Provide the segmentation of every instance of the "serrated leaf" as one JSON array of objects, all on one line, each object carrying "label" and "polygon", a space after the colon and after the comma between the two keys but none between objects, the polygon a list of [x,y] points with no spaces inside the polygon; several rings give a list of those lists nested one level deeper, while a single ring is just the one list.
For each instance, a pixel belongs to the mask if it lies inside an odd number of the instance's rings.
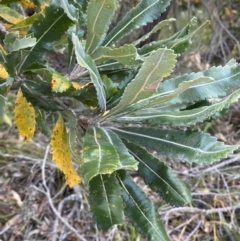
[{"label": "serrated leaf", "polygon": [[240,98],[240,90],[236,90],[231,94],[223,99],[213,103],[210,105],[192,109],[191,110],[175,111],[168,112],[160,111],[156,108],[156,109],[152,108],[152,112],[146,113],[141,112],[139,113],[135,113],[131,116],[125,116],[121,118],[118,118],[118,121],[121,122],[134,123],[132,122],[138,123],[163,125],[180,126],[189,126],[194,125],[203,121],[209,119],[219,113],[224,109],[229,107],[230,104],[236,101]]},{"label": "serrated leaf", "polygon": [[32,38],[31,36],[25,36],[22,38],[16,38],[14,42],[9,44],[7,49],[10,53],[14,51],[17,51],[21,49],[32,47],[36,44],[36,38]]},{"label": "serrated leaf", "polygon": [[78,12],[77,8],[75,8],[75,6],[71,4],[69,4],[68,0],[61,0],[61,5],[65,12],[69,18],[70,19],[75,22],[79,21],[78,20],[79,13]]},{"label": "serrated leaf", "polygon": [[216,138],[204,133],[195,131],[161,130],[152,128],[136,127],[128,127],[119,129],[113,128],[109,128],[118,134],[122,138],[141,146],[160,152],[160,153],[176,160],[191,163],[195,162],[198,163],[211,163],[215,161],[219,161],[221,158],[225,158],[235,150],[239,147],[236,145],[231,145],[233,146],[226,145],[222,142],[218,142]]},{"label": "serrated leaf", "polygon": [[43,109],[47,111],[49,110],[52,111],[62,111],[63,109],[56,101],[46,95],[46,94],[50,94],[48,92],[51,91],[50,86],[47,88],[44,85],[44,83],[38,83],[35,81],[28,81],[30,80],[24,82],[26,83],[22,85],[22,90],[27,98],[33,105]]},{"label": "serrated leaf", "polygon": [[87,37],[85,49],[86,53],[92,53],[102,42],[105,36],[109,26],[112,18],[116,9],[116,7],[115,0],[90,0],[88,5],[87,12]]},{"label": "serrated leaf", "polygon": [[153,33],[155,33],[161,29],[162,27],[167,26],[172,22],[177,20],[173,18],[169,18],[171,19],[167,19],[160,22],[155,25],[152,30],[137,40],[133,42],[133,46],[134,44],[135,46],[149,38]]},{"label": "serrated leaf", "polygon": [[208,20],[199,26],[196,30],[195,30],[191,32],[185,36],[168,42],[165,46],[170,49],[173,49],[175,53],[180,54],[184,52],[191,44],[192,43],[191,40],[194,35],[204,27],[207,25],[209,25],[210,21]]},{"label": "serrated leaf", "polygon": [[5,111],[6,102],[5,104],[6,101],[6,98],[4,96],[0,95],[0,120],[3,118]]},{"label": "serrated leaf", "polygon": [[174,78],[165,81],[159,86],[158,91],[159,94],[164,95],[167,93],[173,92],[183,81],[187,81],[202,77],[209,77],[214,79],[214,81],[209,81],[205,83],[203,82],[189,88],[174,98],[166,102],[161,104],[161,106],[169,105],[177,103],[185,104],[185,108],[189,104],[198,102],[202,100],[213,98],[223,97],[230,94],[240,87],[240,64],[236,65],[227,65],[223,66],[213,67],[203,72],[193,73],[187,74]]},{"label": "serrated leaf", "polygon": [[86,183],[87,182],[97,175],[102,174],[110,174],[119,169],[125,168],[128,169],[137,169],[137,162],[128,152],[122,141],[118,138],[116,134],[109,130],[107,131],[103,128],[92,127],[88,127],[85,134],[84,138],[83,153],[83,160],[81,166],[81,170],[84,175]]},{"label": "serrated leaf", "polygon": [[137,49],[133,46],[135,45],[128,44],[130,45],[125,45],[118,48],[100,47],[92,54],[91,55],[92,59],[94,60],[97,65],[102,63],[110,59],[115,60],[120,63],[124,65],[128,65],[135,64],[137,58],[138,59],[139,58],[137,53]]},{"label": "serrated leaf", "polygon": [[67,91],[71,86],[71,82],[69,81],[64,77],[58,73],[53,73],[52,76],[51,85],[52,91],[56,92],[60,92],[61,93]]},{"label": "serrated leaf", "polygon": [[11,32],[17,32],[15,31],[19,32],[20,35],[26,35],[30,27],[33,23],[38,17],[40,13],[35,13],[32,15],[27,17],[13,25],[8,29]]},{"label": "serrated leaf", "polygon": [[33,23],[30,29],[30,33],[33,33],[35,38],[37,39],[37,43],[32,47],[30,52],[25,58],[21,64],[21,69],[25,69],[42,58],[43,53],[47,50],[51,49],[51,46],[61,38],[61,37],[67,30],[72,24],[72,22],[67,16],[62,8],[58,6],[54,1],[52,4],[44,9],[44,13],[39,14],[38,18]]},{"label": "serrated leaf", "polygon": [[1,63],[0,66],[0,78],[5,79],[9,76],[9,75],[5,68]]},{"label": "serrated leaf", "polygon": [[120,138],[112,131],[103,129],[103,131],[107,137],[109,141],[115,148],[116,149],[119,156],[120,161],[117,169],[126,169],[137,170],[138,168],[138,162],[134,159],[132,155],[130,155],[127,149]]},{"label": "serrated leaf", "polygon": [[68,138],[64,124],[62,116],[60,115],[54,128],[51,136],[51,140],[50,144],[52,149],[52,157],[56,164],[59,169],[64,173],[66,181],[66,184],[70,186],[68,187],[73,187],[80,183],[81,179],[79,175],[75,171],[71,162],[71,156],[69,147],[68,142]]},{"label": "serrated leaf", "polygon": [[215,81],[213,79],[209,77],[201,77],[196,79],[182,82],[175,90],[163,93],[156,94],[149,97],[150,98],[143,99],[132,105],[128,107],[126,107],[120,115],[124,117],[121,117],[120,119],[118,115],[111,117],[118,121],[125,121],[128,117],[127,118],[127,113],[132,112],[133,116],[135,111],[140,110],[145,108],[146,111],[148,107],[154,106],[158,106],[172,100],[173,99],[192,87],[192,86],[196,86],[200,83],[204,83],[204,84]]},{"label": "serrated leaf", "polygon": [[123,204],[121,196],[121,190],[118,181],[115,176],[115,173],[109,175],[98,175],[92,179],[89,183],[89,187],[90,201],[91,212],[93,216],[93,221],[97,224],[98,228],[106,232],[110,227],[116,224],[122,224],[123,222],[122,216],[123,212]]},{"label": "serrated leaf", "polygon": [[176,175],[172,170],[172,169],[149,153],[144,149],[138,146],[128,142],[124,142],[127,147],[131,152],[130,152],[136,159],[139,163],[139,167],[138,171],[139,175],[143,178],[146,184],[153,190],[159,193],[166,202],[176,206],[181,206],[191,203],[191,195],[189,191],[186,187],[184,183],[179,180]]},{"label": "serrated leaf", "polygon": [[103,112],[104,111],[106,110],[106,98],[104,89],[102,81],[96,66],[94,62],[90,57],[90,56],[85,53],[83,48],[77,36],[73,33],[72,38],[73,43],[75,48],[75,52],[78,63],[83,67],[84,67],[88,70],[91,77],[91,79],[96,89],[98,100],[99,105]]},{"label": "serrated leaf", "polygon": [[122,187],[122,195],[124,203],[124,212],[128,219],[132,223],[136,230],[150,241],[170,241],[162,224],[153,203],[146,195],[137,185],[132,179],[131,176],[124,171],[118,171],[117,176],[119,180]]},{"label": "serrated leaf", "polygon": [[19,35],[18,32],[12,32],[14,33],[9,33],[6,35],[4,41],[3,39],[5,49],[8,50],[11,44],[16,40]]},{"label": "serrated leaf", "polygon": [[160,83],[164,77],[168,76],[171,72],[173,68],[176,61],[176,56],[172,50],[164,49],[160,49],[157,51],[151,53],[149,57],[146,58],[141,68],[136,76],[126,87],[124,92],[118,105],[105,114],[112,115],[120,111],[124,108],[143,99],[147,98],[155,93]]},{"label": "serrated leaf", "polygon": [[123,18],[113,30],[109,33],[105,39],[102,44],[104,46],[108,46],[116,42],[134,30],[152,21],[161,15],[161,13],[165,11],[167,6],[170,4],[171,0],[147,0],[149,1],[142,0],[138,5],[130,10]]},{"label": "serrated leaf", "polygon": [[[21,15],[16,11],[8,7],[1,4],[0,5],[0,17],[4,19],[5,20],[10,23],[15,24],[22,20],[23,18],[23,16]],[[2,4],[2,1],[1,2]]]},{"label": "serrated leaf", "polygon": [[36,122],[35,117],[35,113],[34,108],[33,108],[31,103],[27,102],[26,98],[24,97],[21,89],[19,89],[16,96],[14,112],[14,121],[16,125],[18,128],[20,135],[26,139],[26,140],[30,140],[33,136],[34,135]]},{"label": "serrated leaf", "polygon": [[[176,44],[174,49],[175,53],[178,53],[176,48],[180,46],[180,50],[183,49],[184,49],[191,43],[189,42],[192,36],[191,29],[192,26],[196,24],[196,17],[193,17],[188,23],[186,26],[176,33],[170,37],[166,39],[155,41],[152,42],[143,46],[142,48],[138,49],[138,53],[141,55],[145,56],[149,54],[151,52],[160,48],[165,48],[168,44],[170,47]],[[195,33],[195,29],[193,32]],[[183,46],[180,45],[182,44]]]}]

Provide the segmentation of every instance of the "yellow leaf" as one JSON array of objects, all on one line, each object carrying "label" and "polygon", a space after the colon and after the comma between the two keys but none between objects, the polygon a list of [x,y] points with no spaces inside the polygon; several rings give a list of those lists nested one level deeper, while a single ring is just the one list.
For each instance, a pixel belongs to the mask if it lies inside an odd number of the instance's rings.
[{"label": "yellow leaf", "polygon": [[72,85],[74,89],[79,90],[82,88],[80,84],[76,82],[72,82]]},{"label": "yellow leaf", "polygon": [[35,7],[34,3],[33,3],[29,0],[20,0],[21,5],[26,8],[34,8]]},{"label": "yellow leaf", "polygon": [[232,12],[230,8],[226,7],[223,9],[225,10],[225,14],[228,16],[231,16],[232,14]]},{"label": "yellow leaf", "polygon": [[69,81],[59,74],[55,73],[53,73],[52,78],[52,82],[51,80],[52,86],[52,91],[57,92],[61,92],[61,93],[65,91],[71,87],[71,82]]},{"label": "yellow leaf", "polygon": [[29,29],[33,22],[37,19],[40,14],[40,13],[38,14],[36,13],[32,15],[23,19],[17,23],[13,25],[9,26],[3,25],[11,32],[19,32],[20,35],[27,35]]},{"label": "yellow leaf", "polygon": [[3,65],[0,64],[0,78],[5,79],[9,76],[8,73]]},{"label": "yellow leaf", "polygon": [[52,157],[59,169],[64,173],[66,180],[66,184],[70,186],[71,187],[73,187],[82,181],[79,175],[75,171],[71,162],[71,158],[70,149],[68,143],[68,139],[62,116],[60,115],[51,135],[51,140],[50,144],[52,148]]},{"label": "yellow leaf", "polygon": [[22,92],[20,88],[19,90],[16,97],[14,112],[14,121],[16,125],[17,126],[21,136],[25,138],[27,140],[31,139],[33,136],[34,135],[36,122],[35,117],[35,113],[34,109],[31,104],[32,103],[27,102],[26,98],[24,97]]},{"label": "yellow leaf", "polygon": [[10,23],[15,24],[22,20],[22,18],[18,18],[10,15],[6,13],[0,13],[0,17],[4,19],[5,20]]}]

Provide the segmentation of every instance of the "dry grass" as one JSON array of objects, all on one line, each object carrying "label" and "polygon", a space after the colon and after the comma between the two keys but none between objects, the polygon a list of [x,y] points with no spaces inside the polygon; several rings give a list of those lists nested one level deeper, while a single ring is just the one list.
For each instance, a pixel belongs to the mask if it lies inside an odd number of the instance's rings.
[{"label": "dry grass", "polygon": [[[121,227],[114,227],[106,234],[101,233],[91,221],[88,202],[88,191],[84,184],[71,189],[65,186],[63,177],[52,161],[48,144],[48,140],[38,133],[33,141],[26,143],[19,139],[16,131],[13,127],[7,130],[2,126],[0,145],[0,169],[1,173],[0,182],[0,238],[4,241],[51,240],[55,241],[62,240],[140,240],[131,228]],[[172,207],[165,204],[158,210],[172,241],[213,240],[239,240],[240,226],[240,153],[236,153],[228,158],[212,165],[204,166],[195,165],[191,166],[181,163],[171,162],[171,164],[181,178],[191,190],[193,199],[192,207]],[[239,104],[234,104],[231,109],[222,119],[215,121],[206,129],[231,145],[239,142]],[[162,205],[161,200],[154,194],[150,193],[158,205]],[[144,190],[148,192],[148,186],[143,186]]]}]

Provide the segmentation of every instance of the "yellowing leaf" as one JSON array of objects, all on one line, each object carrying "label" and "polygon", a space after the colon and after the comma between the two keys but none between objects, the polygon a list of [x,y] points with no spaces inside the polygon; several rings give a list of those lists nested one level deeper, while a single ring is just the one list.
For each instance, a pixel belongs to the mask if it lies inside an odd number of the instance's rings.
[{"label": "yellowing leaf", "polygon": [[15,24],[24,18],[23,17],[23,16],[13,9],[2,4],[0,6],[0,17],[2,18],[9,23],[14,24]]},{"label": "yellowing leaf", "polygon": [[6,27],[6,24],[5,27],[11,32],[19,32],[20,35],[27,35],[29,29],[32,25],[33,23],[38,17],[41,13],[36,13],[32,15],[23,19],[17,23],[13,25]]},{"label": "yellowing leaf", "polygon": [[52,91],[57,92],[61,92],[61,93],[65,91],[71,87],[71,82],[69,81],[59,74],[55,73],[53,73],[52,78],[52,82],[51,80],[52,86]]},{"label": "yellowing leaf", "polygon": [[67,135],[62,116],[60,115],[51,135],[51,140],[50,144],[52,148],[52,155],[53,159],[60,170],[64,173],[66,180],[66,184],[70,186],[70,187],[74,187],[76,185],[81,182],[81,179],[74,169],[71,162],[71,158],[70,149],[68,143],[68,139]]},{"label": "yellowing leaf", "polygon": [[9,76],[8,73],[3,65],[0,64],[0,78],[5,79]]},{"label": "yellowing leaf", "polygon": [[27,140],[31,139],[33,137],[35,129],[36,122],[35,117],[35,113],[34,109],[31,104],[32,103],[27,102],[26,98],[24,97],[22,92],[20,88],[19,90],[16,97],[14,112],[14,121],[16,125],[17,126],[21,136],[22,136]]},{"label": "yellowing leaf", "polygon": [[79,90],[82,88],[80,84],[76,82],[72,82],[72,85],[74,89]]},{"label": "yellowing leaf", "polygon": [[33,3],[29,0],[20,0],[21,5],[26,8],[34,8],[35,7],[34,3]]}]

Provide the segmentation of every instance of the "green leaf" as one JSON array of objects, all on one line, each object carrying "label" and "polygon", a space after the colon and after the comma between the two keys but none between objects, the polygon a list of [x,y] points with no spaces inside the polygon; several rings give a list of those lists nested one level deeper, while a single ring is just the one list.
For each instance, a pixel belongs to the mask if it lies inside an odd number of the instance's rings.
[{"label": "green leaf", "polygon": [[118,48],[100,47],[91,55],[92,59],[94,60],[96,64],[100,64],[110,59],[115,60],[124,65],[130,65],[135,64],[136,61],[139,57],[137,53],[137,49],[133,45],[129,44],[131,45],[125,45]]},{"label": "green leaf", "polygon": [[145,237],[150,241],[170,241],[162,224],[153,203],[146,195],[136,184],[132,179],[130,175],[124,171],[118,171],[117,176],[122,187],[122,195],[124,203],[124,212],[126,216],[133,225],[137,231]]},{"label": "green leaf", "polygon": [[107,115],[112,115],[120,111],[126,107],[141,100],[153,95],[156,91],[158,87],[160,82],[162,81],[164,77],[168,76],[171,72],[173,68],[176,61],[176,56],[172,50],[164,49],[159,49],[158,51],[151,53],[149,57],[146,58],[141,68],[135,78],[127,85],[119,103],[119,104],[108,112]]},{"label": "green leaf", "polygon": [[98,175],[92,179],[89,183],[89,187],[90,201],[91,212],[93,216],[93,221],[97,224],[98,228],[105,232],[112,226],[116,224],[123,224],[122,213],[123,215],[123,202],[121,196],[121,191],[120,186],[117,179],[116,180],[115,173],[111,175]]},{"label": "green leaf", "polygon": [[194,103],[198,102],[202,100],[213,98],[223,97],[230,94],[234,91],[240,87],[240,64],[236,65],[225,65],[224,67],[220,66],[211,68],[203,72],[194,73],[188,74],[167,80],[161,83],[158,89],[158,93],[162,95],[166,95],[168,93],[174,92],[175,89],[183,82],[191,80],[205,76],[205,77],[209,77],[214,79],[214,81],[209,81],[205,83],[203,82],[189,88],[185,91],[181,93],[176,97],[166,102],[161,104],[161,106],[169,105],[177,103],[185,103],[185,106]]},{"label": "green leaf", "polygon": [[23,16],[21,15],[16,11],[6,6],[2,5],[2,4],[4,0],[2,0],[0,6],[0,17],[7,21],[8,22],[14,24],[22,20],[23,18]]},{"label": "green leaf", "polygon": [[64,12],[62,8],[57,6],[53,1],[52,4],[45,8],[44,14],[39,14],[38,18],[33,23],[29,31],[35,35],[33,36],[37,39],[37,43],[31,48],[31,52],[25,58],[21,64],[20,69],[25,69],[42,58],[43,53],[47,50],[51,49],[51,46],[61,38],[61,37],[67,30],[72,24],[72,22]]},{"label": "green leaf", "polygon": [[137,169],[137,162],[128,152],[122,141],[118,138],[116,134],[109,130],[107,131],[102,128],[92,127],[88,127],[84,137],[83,154],[83,160],[81,166],[81,170],[84,175],[86,183],[87,182],[97,175],[102,174],[110,174],[119,169],[125,168],[130,169]]},{"label": "green leaf", "polygon": [[73,33],[72,38],[73,43],[75,48],[75,52],[78,63],[83,67],[84,67],[88,70],[91,77],[91,79],[96,89],[97,93],[98,101],[100,107],[104,112],[106,109],[106,98],[104,89],[102,81],[96,66],[94,62],[90,57],[90,56],[85,53],[83,48],[77,36]]},{"label": "green leaf", "polygon": [[94,177],[100,174],[110,174],[116,170],[117,170],[120,161],[116,150],[114,146],[109,143],[109,139],[107,137],[104,133],[102,129],[94,127],[88,127],[85,134],[84,138],[83,155],[83,162],[81,165],[81,170],[84,175],[85,181],[88,182]]},{"label": "green leaf", "polygon": [[137,40],[133,42],[133,46],[134,44],[135,46],[149,38],[151,35],[151,34],[155,33],[161,29],[162,27],[167,26],[172,22],[177,20],[173,18],[169,18],[171,19],[164,20],[155,25],[152,30]]},{"label": "green leaf", "polygon": [[118,118],[117,121],[121,122],[134,123],[132,122],[138,123],[163,125],[180,126],[189,126],[194,125],[203,121],[209,119],[219,113],[224,109],[229,107],[230,104],[236,101],[240,98],[240,90],[236,90],[231,94],[223,99],[213,103],[209,106],[205,106],[188,110],[180,111],[173,111],[163,112],[157,108],[152,110],[147,113],[141,112],[140,113],[136,112],[131,116],[126,116]]},{"label": "green leaf", "polygon": [[102,75],[102,80],[106,90],[106,97],[107,99],[111,97],[113,95],[118,91],[117,88],[117,84],[115,83],[109,78],[105,75],[103,77]]},{"label": "green leaf", "polygon": [[[196,79],[182,82],[177,88],[172,91],[156,94],[149,97],[150,98],[143,99],[136,103],[128,107],[123,110],[123,113],[120,113],[120,115],[126,116],[126,113],[131,112],[133,113],[134,111],[144,109],[142,108],[147,108],[152,106],[159,105],[173,99],[183,93],[190,88],[199,84],[199,83],[203,83],[205,84],[209,82],[213,82],[215,80],[209,77],[201,77]],[[118,117],[117,115],[112,117],[118,121],[118,120],[122,120],[125,118],[119,119],[119,115]]]},{"label": "green leaf", "polygon": [[5,53],[0,49],[0,63],[6,63]]},{"label": "green leaf", "polygon": [[10,76],[15,77],[16,73],[17,73],[17,69],[21,62],[24,58],[25,54],[29,54],[23,52],[24,50],[20,51],[15,51],[6,55],[6,60],[7,60],[5,65]]},{"label": "green leaf", "polygon": [[[17,2],[20,0],[1,0],[0,4],[6,4]],[[1,6],[2,5],[0,5],[0,6]]]},{"label": "green leaf", "polygon": [[7,50],[9,49],[11,44],[13,44],[15,40],[16,40],[19,35],[17,32],[12,32],[14,33],[9,33],[6,35],[4,41],[3,39],[5,49]]},{"label": "green leaf", "polygon": [[133,30],[145,25],[150,22],[151,22],[158,17],[165,11],[167,6],[170,4],[171,0],[147,0],[149,1],[142,0],[138,5],[130,10],[123,18],[113,30],[109,33],[105,39],[102,44],[104,46],[108,46],[116,42],[122,38],[126,35],[133,31]]},{"label": "green leaf", "polygon": [[61,5],[64,10],[65,13],[67,14],[68,18],[75,22],[79,21],[78,20],[79,14],[77,8],[75,8],[75,6],[71,4],[69,4],[68,0],[61,0]]},{"label": "green leaf", "polygon": [[0,95],[0,120],[1,120],[5,112],[5,104],[6,98],[4,96]]},{"label": "green leaf", "polygon": [[[81,138],[81,134],[77,128],[78,123],[77,121],[77,117],[75,113],[72,110],[68,109],[70,110],[65,110],[62,112],[63,116],[65,116],[68,121],[68,126],[69,124],[68,131],[68,143],[71,154],[77,161],[81,159],[80,154],[79,156],[77,145],[77,141]],[[81,143],[82,145],[82,140]]]},{"label": "green leaf", "polygon": [[130,151],[130,152],[135,158],[135,159],[139,161],[139,167],[138,171],[139,175],[143,178],[146,184],[153,190],[159,193],[166,202],[176,206],[181,206],[191,203],[191,195],[189,191],[186,187],[184,183],[179,180],[176,175],[172,170],[172,169],[149,153],[144,149],[138,146],[128,142],[124,142],[127,147]]},{"label": "green leaf", "polygon": [[191,163],[211,163],[227,157],[227,155],[232,153],[239,147],[236,145],[230,146],[226,145],[222,142],[218,142],[216,138],[204,133],[194,131],[162,130],[152,128],[136,127],[131,127],[127,128],[123,128],[119,129],[113,128],[109,128],[118,134],[120,138],[122,138],[141,146],[157,151],[164,155],[176,160]]},{"label": "green leaf", "polygon": [[[167,46],[168,44],[169,46],[174,45],[171,43],[175,43],[179,40],[183,40],[184,39],[186,40],[181,43],[186,44],[185,45],[186,48],[190,43],[188,40],[188,37],[192,36],[191,31],[190,31],[192,26],[196,24],[196,17],[193,17],[188,23],[186,26],[176,33],[170,37],[166,39],[152,42],[149,44],[144,45],[142,48],[138,49],[138,53],[143,56],[147,55],[151,52],[160,48],[163,48]],[[181,41],[179,42],[180,44],[181,42]],[[177,47],[177,45],[174,46]],[[195,31],[194,32],[195,34]],[[176,48],[175,49],[176,51]]]},{"label": "green leaf", "polygon": [[9,45],[7,49],[10,53],[14,51],[17,51],[21,49],[32,47],[36,44],[36,38],[32,38],[29,34],[28,36],[24,36],[23,38],[16,38],[14,42],[10,44]]},{"label": "green leaf", "polygon": [[175,53],[180,54],[184,52],[192,43],[192,41],[191,40],[194,35],[204,27],[207,25],[209,25],[210,21],[208,20],[207,20],[200,26],[195,30],[191,32],[185,36],[168,42],[164,46],[165,48],[165,46],[170,49],[173,49]]},{"label": "green leaf", "polygon": [[5,96],[7,94],[9,86],[11,86],[14,80],[13,78],[8,76],[5,80],[0,79],[0,95]]},{"label": "green leaf", "polygon": [[[48,89],[45,88],[44,83],[37,83],[33,81],[25,81],[25,82],[22,86],[22,90],[24,94],[28,101],[32,103],[34,107],[36,106],[47,111],[62,111],[63,109],[56,101],[51,98],[47,97]],[[41,93],[45,93],[45,95],[43,94]],[[47,92],[45,91],[46,89],[47,91]]]},{"label": "green leaf", "polygon": [[132,155],[130,155],[127,149],[120,138],[112,131],[110,130],[103,129],[103,130],[109,141],[116,149],[118,153],[120,161],[118,167],[118,169],[124,169],[137,170],[138,168],[138,162],[134,159]]},{"label": "green leaf", "polygon": [[35,108],[36,119],[37,127],[41,132],[42,133],[48,137],[52,136],[51,135],[51,130],[47,123],[45,113],[44,111],[36,107]]},{"label": "green leaf", "polygon": [[41,13],[34,13],[33,15],[26,17],[22,20],[18,22],[12,26],[10,27],[9,31],[15,31],[19,32],[20,35],[26,35],[29,29],[33,23],[38,17]]},{"label": "green leaf", "polygon": [[115,12],[116,8],[115,0],[90,0],[88,5],[87,12],[87,31],[88,29],[87,36],[86,45],[85,47],[86,53],[92,53],[102,42],[105,36],[109,26],[111,22],[111,20]]}]

